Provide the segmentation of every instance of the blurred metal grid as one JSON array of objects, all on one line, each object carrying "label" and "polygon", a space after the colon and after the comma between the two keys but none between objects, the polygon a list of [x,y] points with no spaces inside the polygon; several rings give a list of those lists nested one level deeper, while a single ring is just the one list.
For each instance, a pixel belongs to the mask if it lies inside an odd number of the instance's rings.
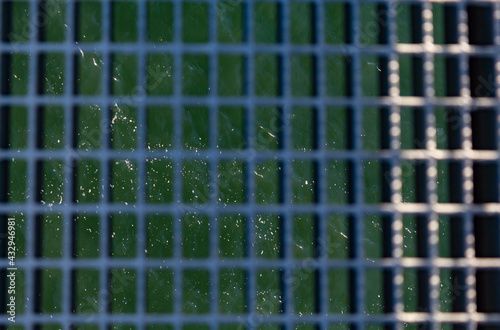
[{"label": "blurred metal grid", "polygon": [[[49,52],[63,52],[66,59],[64,96],[45,96],[38,93],[38,79],[29,79],[27,96],[1,95],[2,106],[24,105],[29,107],[29,142],[26,151],[9,150],[2,134],[0,160],[23,159],[28,163],[29,190],[27,204],[0,204],[2,214],[24,212],[27,218],[27,257],[16,262],[26,273],[26,309],[17,322],[29,329],[39,325],[58,323],[65,329],[88,320],[88,315],[72,314],[72,270],[77,267],[98,267],[100,292],[108,292],[110,269],[121,267],[137,271],[136,293],[137,297],[136,315],[116,315],[103,308],[92,322],[103,329],[122,322],[144,328],[148,323],[167,322],[179,328],[188,323],[203,323],[216,330],[221,323],[235,322],[249,329],[261,324],[275,323],[292,330],[297,323],[305,322],[327,330],[334,322],[347,322],[352,328],[363,329],[369,324],[381,324],[388,328],[402,329],[405,322],[418,324],[422,328],[440,329],[442,322],[454,323],[457,329],[500,329],[499,166],[500,134],[500,54],[500,3],[495,0],[446,1],[447,45],[434,45],[432,5],[441,1],[403,1],[412,4],[412,25],[422,27],[414,30],[414,44],[397,44],[395,18],[398,1],[338,1],[347,7],[348,45],[330,45],[324,42],[325,19],[322,7],[325,1],[313,0],[314,44],[293,45],[290,38],[290,2],[282,0],[268,1],[279,3],[281,29],[280,43],[271,45],[256,44],[253,39],[254,1],[244,1],[244,41],[238,45],[225,45],[217,43],[216,0],[199,0],[209,5],[209,43],[184,44],[182,33],[182,1],[174,1],[174,39],[173,43],[153,44],[146,40],[146,6],[148,1],[138,1],[137,43],[114,44],[111,37],[112,1],[102,1],[102,42],[75,45],[73,29],[67,28],[65,42],[61,44],[43,42],[42,29],[31,28],[28,44],[0,43],[2,53],[24,52],[29,54],[30,77],[39,77],[39,55]],[[195,208],[210,216],[212,246],[209,260],[183,260],[181,240],[175,240],[175,258],[161,261],[147,260],[145,254],[146,222],[141,220],[147,213],[169,210],[177,220],[193,206],[179,202],[168,205],[146,205],[145,196],[146,169],[143,161],[148,157],[167,157],[173,160],[175,177],[182,177],[182,161],[186,159],[210,159],[210,203]],[[76,157],[100,159],[102,186],[108,186],[111,175],[110,162],[115,159],[136,159],[138,164],[137,201],[132,205],[111,204],[110,189],[102,189],[102,203],[94,205],[78,205],[67,200],[61,205],[41,205],[37,199],[39,160],[62,159],[70,170]],[[206,97],[183,96],[181,69],[174,73],[174,95],[166,97],[147,96],[143,93],[132,97],[112,96],[110,80],[112,57],[115,52],[138,55],[139,81],[144,83],[146,54],[168,52],[174,54],[174,67],[182,69],[184,53],[209,55],[210,94]],[[350,260],[327,260],[326,249],[320,249],[313,265],[316,272],[316,313],[312,315],[295,315],[292,286],[287,280],[295,269],[304,267],[303,261],[294,259],[292,248],[292,217],[298,213],[314,213],[317,219],[317,241],[326,242],[326,219],[329,214],[340,213],[350,216],[352,242]],[[111,117],[110,107],[116,103],[138,106],[138,150],[113,151],[109,143],[103,143],[100,149],[86,152],[75,151],[72,130],[76,105],[99,104],[106,119]],[[108,255],[109,221],[100,221],[100,258],[96,261],[72,259],[72,217],[76,212],[97,211],[103,220],[113,212],[128,211],[137,215],[137,258],[127,260],[111,259]],[[146,151],[146,105],[167,104],[174,108],[174,136],[182,137],[182,107],[187,104],[202,104],[209,107],[209,150],[197,152],[183,150],[181,138],[174,139],[174,151]],[[223,211],[237,211],[246,214],[249,222],[246,233],[247,257],[240,260],[219,260],[217,256],[217,216]],[[145,314],[145,268],[161,266],[173,269],[176,283],[174,313],[169,315]],[[247,270],[247,313],[243,315],[223,315],[218,312],[218,270],[229,265]],[[261,212],[280,214],[283,218],[283,258],[275,261],[256,259],[253,244],[255,215]],[[217,147],[217,110],[219,105],[240,105],[246,107],[247,147],[241,151],[220,151]],[[217,202],[217,163],[223,159],[237,159],[246,162],[246,199],[245,205],[223,206]],[[43,260],[36,257],[36,216],[47,210],[62,212],[65,254],[61,260]],[[211,311],[205,315],[185,315],[182,311],[182,269],[209,269],[211,276]],[[275,105],[282,108],[283,144],[277,152],[256,151],[252,130],[255,120],[254,108],[258,105]],[[74,54],[96,50],[103,55],[102,94],[95,97],[73,96]],[[258,160],[273,157],[281,161],[284,203],[263,207],[255,202],[255,178],[252,174]],[[263,317],[256,313],[256,270],[266,267],[280,268],[282,277],[283,313]],[[245,92],[243,97],[222,98],[217,95],[218,53],[245,54]],[[64,151],[51,151],[38,149],[38,108],[47,104],[63,105],[65,118]],[[63,271],[62,313],[41,315],[37,309],[37,269],[53,266]],[[255,55],[259,53],[280,54],[281,93],[279,97],[257,98],[254,89]],[[306,153],[293,150],[290,119],[292,107],[297,105],[313,106],[316,114],[316,150]],[[328,314],[328,270],[336,267],[351,269],[351,314]],[[348,160],[350,165],[350,204],[342,206],[329,205],[326,198],[328,180],[324,170],[328,160]],[[292,160],[312,160],[316,168],[316,203],[311,205],[292,204]],[[349,107],[349,150],[339,152],[326,150],[326,108],[332,105]],[[350,96],[341,98],[328,97],[325,89],[326,73],[325,56],[339,53],[350,58]],[[313,97],[295,98],[291,89],[291,57],[294,53],[314,55],[316,92]],[[362,244],[364,235],[363,217],[368,213],[382,214],[384,224],[384,260],[366,261]],[[383,182],[383,204],[365,204],[362,160],[381,160],[390,180]],[[365,270],[374,268],[384,271],[385,315],[368,315],[365,311]],[[385,25],[376,46],[360,44],[361,3],[377,3]],[[382,151],[365,151],[361,137],[363,109],[368,104],[381,109]],[[466,294],[455,302],[453,314],[439,312],[439,270],[443,268],[453,269],[453,277],[465,286]],[[378,55],[387,74],[382,77],[380,98],[365,98],[362,89],[362,55]],[[420,55],[421,76],[415,76],[415,96],[400,97],[398,54]],[[403,105],[414,107],[416,128],[426,150],[400,150],[400,109]],[[449,150],[436,150],[435,120],[433,110],[435,106],[448,106],[460,119],[459,127],[450,128]],[[418,258],[402,258],[402,214],[417,214],[419,231]],[[403,204],[401,200],[401,175],[400,160],[417,160],[417,204]],[[420,312],[403,312],[402,269],[418,269],[420,285],[417,294]],[[441,214],[454,215],[452,242],[454,259],[440,259],[437,250],[437,217]],[[437,161],[441,159],[458,161],[456,168],[450,170],[452,196],[449,204],[436,204]],[[448,97],[434,98],[434,54],[453,55],[447,65]],[[492,72],[496,78],[487,95],[479,94],[480,78]],[[66,0],[66,25],[75,27],[75,2]],[[72,171],[66,170],[64,196],[72,196],[74,177]],[[43,3],[30,0],[30,20],[34,23]],[[174,180],[174,200],[182,201],[182,181]],[[182,233],[180,221],[174,221],[174,233]],[[109,130],[103,130],[103,141],[111,141]],[[7,132],[6,118],[2,116],[1,130]],[[5,317],[0,324],[8,324]]]}]

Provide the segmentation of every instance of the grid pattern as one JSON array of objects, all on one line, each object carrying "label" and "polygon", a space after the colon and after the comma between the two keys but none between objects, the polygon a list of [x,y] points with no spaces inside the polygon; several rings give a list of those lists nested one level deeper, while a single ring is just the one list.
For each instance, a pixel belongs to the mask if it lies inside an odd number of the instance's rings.
[{"label": "grid pattern", "polygon": [[[500,4],[496,1],[204,1],[2,1],[0,156],[0,213],[3,219],[14,217],[17,223],[18,280],[16,329],[340,329],[417,328],[500,329],[500,182],[499,178],[500,118]],[[11,328],[5,316],[0,323]]]}]

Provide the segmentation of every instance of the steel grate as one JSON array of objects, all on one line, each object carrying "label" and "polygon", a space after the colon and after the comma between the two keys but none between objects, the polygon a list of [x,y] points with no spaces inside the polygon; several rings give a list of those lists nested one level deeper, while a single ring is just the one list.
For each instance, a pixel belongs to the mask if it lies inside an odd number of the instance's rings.
[{"label": "steel grate", "polygon": [[[333,0],[329,1],[101,0],[17,0],[1,2],[0,85],[0,203],[2,259],[2,328],[15,329],[431,329],[500,329],[500,102],[500,3],[493,0],[443,1]],[[8,219],[16,220],[16,324],[8,320],[9,285]]]}]

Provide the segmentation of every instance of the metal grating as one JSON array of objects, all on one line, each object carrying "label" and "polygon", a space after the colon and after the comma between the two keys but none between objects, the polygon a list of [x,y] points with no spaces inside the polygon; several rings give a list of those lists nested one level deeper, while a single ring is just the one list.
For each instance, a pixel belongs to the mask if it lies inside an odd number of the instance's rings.
[{"label": "metal grating", "polygon": [[[15,1],[2,1],[0,153],[2,240],[6,251],[7,218],[17,219],[17,326],[28,329],[126,329],[272,329],[415,328],[500,329],[499,153],[500,5],[497,1],[241,1]],[[84,16],[90,6],[99,15]],[[2,269],[10,267],[4,253]],[[1,326],[13,325],[3,316]],[[10,297],[4,291],[4,307]]]}]

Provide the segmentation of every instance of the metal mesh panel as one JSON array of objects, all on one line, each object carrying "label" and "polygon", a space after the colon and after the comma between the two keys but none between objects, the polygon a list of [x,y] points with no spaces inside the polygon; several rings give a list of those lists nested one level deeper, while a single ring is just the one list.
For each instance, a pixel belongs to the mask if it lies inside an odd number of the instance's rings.
[{"label": "metal mesh panel", "polygon": [[[0,209],[3,251],[7,251],[8,219],[16,219],[16,324],[2,316],[2,327],[53,329],[250,329],[437,328],[500,329],[499,79],[500,5],[497,1],[70,1],[15,1],[2,1],[0,156]],[[3,309],[10,300],[7,252],[1,259],[4,280]]]}]

